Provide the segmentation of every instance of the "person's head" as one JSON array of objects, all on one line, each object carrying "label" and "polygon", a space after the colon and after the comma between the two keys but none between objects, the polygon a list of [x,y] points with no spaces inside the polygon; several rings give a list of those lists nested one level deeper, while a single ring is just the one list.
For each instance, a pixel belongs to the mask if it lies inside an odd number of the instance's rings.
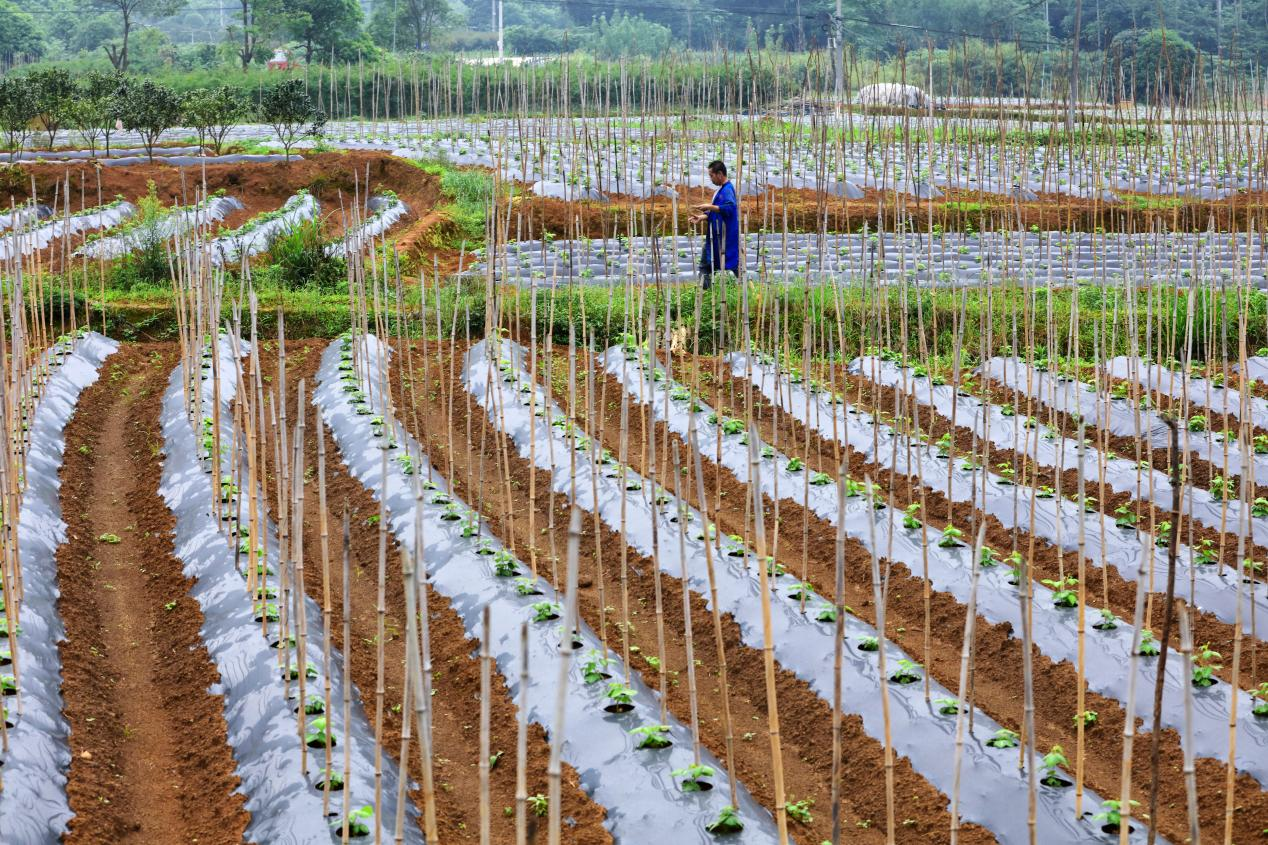
[{"label": "person's head", "polygon": [[708,164],[708,170],[711,182],[715,185],[720,186],[726,183],[727,179],[727,168],[724,162],[720,159],[716,159]]}]

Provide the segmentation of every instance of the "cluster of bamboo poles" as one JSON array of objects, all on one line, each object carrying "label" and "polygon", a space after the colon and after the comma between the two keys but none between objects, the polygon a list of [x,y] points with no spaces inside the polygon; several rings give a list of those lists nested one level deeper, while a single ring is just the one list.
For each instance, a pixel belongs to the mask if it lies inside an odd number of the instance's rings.
[{"label": "cluster of bamboo poles", "polygon": [[[48,293],[42,273],[25,272],[21,262],[15,262],[0,287],[0,334],[5,342],[0,345],[0,438],[5,446],[0,452],[0,600],[0,619],[4,619],[4,632],[0,639],[0,680],[4,684],[0,697],[0,752],[9,753],[9,725],[23,713],[21,627],[24,586],[19,541],[19,516],[27,480],[26,461],[30,445],[30,425],[51,370],[70,349],[65,343],[58,349],[51,348],[55,337],[77,332],[75,315],[71,313],[69,325],[63,319],[55,319],[41,307]],[[0,790],[4,787],[0,768]]]}]

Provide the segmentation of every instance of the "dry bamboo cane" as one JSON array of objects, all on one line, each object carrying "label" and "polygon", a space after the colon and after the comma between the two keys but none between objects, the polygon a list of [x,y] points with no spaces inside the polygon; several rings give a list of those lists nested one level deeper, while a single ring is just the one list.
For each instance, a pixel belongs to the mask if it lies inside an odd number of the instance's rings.
[{"label": "dry bamboo cane", "polygon": [[[1179,513],[1181,496],[1177,494],[1172,499],[1172,529],[1169,535],[1167,584],[1160,639],[1160,652],[1157,664],[1157,678],[1154,691],[1150,762],[1151,774],[1147,844],[1154,845],[1157,832],[1157,797],[1159,781],[1161,726],[1161,714],[1166,665],[1170,644],[1171,627],[1174,609],[1174,597],[1179,535]],[[1170,453],[1172,490],[1181,491],[1181,469],[1179,457],[1179,434],[1176,419],[1169,414],[1163,417],[1171,433],[1171,444]]]},{"label": "dry bamboo cane", "polygon": [[830,790],[832,825],[832,845],[840,845],[841,841],[842,698],[842,689],[845,598],[844,562],[845,556],[845,537],[846,465],[842,464],[839,469],[838,480],[838,506],[835,551],[835,625],[832,736],[832,768]]},{"label": "dry bamboo cane", "polygon": [[[687,670],[687,675],[693,745],[693,764],[700,765],[700,738],[697,691],[690,595],[685,548],[685,530],[686,513],[681,493],[679,480],[682,474],[676,469],[681,466],[678,442],[673,442],[672,447],[673,471],[671,472],[674,482],[673,497],[678,508],[677,518],[678,530],[678,547],[683,598],[684,634]],[[653,508],[655,508],[656,492],[653,488]]]},{"label": "dry bamboo cane", "polygon": [[[416,666],[416,661],[409,652],[416,648],[416,643],[406,640],[406,670],[407,676],[403,687],[401,709],[402,718],[401,733],[401,742],[399,756],[400,766],[396,796],[396,816],[394,826],[394,845],[402,845],[404,841],[404,825],[406,816],[407,788],[409,780],[409,756],[411,740],[411,720],[412,689],[409,674]],[[412,572],[409,555],[402,549],[400,553],[403,578],[408,592]]]},{"label": "dry bamboo cane", "polygon": [[574,504],[570,518],[566,573],[565,637],[560,649],[560,659],[556,693],[554,727],[551,736],[550,760],[547,773],[549,792],[549,828],[548,839],[549,845],[561,845],[561,755],[565,728],[566,702],[570,665],[575,648],[572,634],[577,624],[577,589],[581,527],[580,509]]},{"label": "dry bamboo cane", "polygon": [[482,616],[480,659],[480,682],[481,686],[480,709],[480,730],[479,759],[480,797],[479,812],[481,845],[490,845],[490,727],[491,669],[490,642],[491,638],[490,623],[490,607],[486,604],[483,609]]},{"label": "dry bamboo cane", "polygon": [[[1184,689],[1184,728],[1182,745],[1183,757],[1183,772],[1186,794],[1186,807],[1189,825],[1189,844],[1200,845],[1200,833],[1197,798],[1196,771],[1192,743],[1193,695],[1192,684],[1187,682],[1182,684]],[[1179,620],[1181,642],[1180,651],[1185,666],[1192,665],[1193,646],[1190,619],[1187,609],[1180,603],[1175,610]],[[1235,703],[1230,710],[1235,714],[1236,708]],[[1230,756],[1230,766],[1234,762]]]},{"label": "dry bamboo cane", "polygon": [[[955,745],[953,787],[951,799],[951,824],[950,839],[951,845],[958,843],[960,830],[959,801],[964,742],[965,724],[964,701],[969,671],[969,662],[975,636],[976,618],[976,598],[978,579],[981,567],[973,565],[968,603],[966,608],[965,631],[961,654],[960,677],[957,698],[961,703],[957,717]],[[984,537],[985,525],[979,527],[973,560],[975,564]],[[881,636],[881,648],[883,654],[884,640]],[[882,685],[886,681],[882,669]],[[878,606],[878,618],[882,610]]]},{"label": "dry bamboo cane", "polygon": [[516,845],[527,845],[527,737],[528,719],[527,692],[529,688],[529,667],[528,626],[526,622],[521,624],[520,637],[521,665],[519,686],[521,701],[518,708],[517,729],[516,810]]},{"label": "dry bamboo cane", "polygon": [[762,600],[763,643],[769,735],[773,769],[773,785],[775,793],[775,815],[780,845],[787,845],[788,839],[787,820],[776,684],[769,576],[766,555],[766,543],[764,523],[764,512],[759,465],[760,459],[757,444],[760,440],[756,425],[749,421],[749,476],[751,480],[755,538]]},{"label": "dry bamboo cane", "polygon": [[[689,417],[688,445],[693,457],[694,473],[703,525],[706,568],[708,576],[715,642],[719,665],[719,681],[722,703],[722,718],[726,752],[726,767],[729,772],[734,772],[734,733],[729,700],[728,670],[717,591],[713,552],[716,540],[709,535],[710,518],[702,471],[702,459],[696,435],[694,414]],[[738,807],[737,786],[732,776],[729,780],[731,806]]]},{"label": "dry bamboo cane", "polygon": [[[343,550],[342,594],[343,634],[342,640],[346,649],[351,640],[351,599],[350,592],[351,570],[351,541],[349,513],[345,503],[342,524]],[[343,792],[343,814],[341,827],[341,837],[343,845],[347,845],[350,834],[350,818],[352,785],[351,742],[345,736],[343,772],[344,785]],[[351,720],[351,692],[352,688],[350,662],[346,654],[343,663],[343,723],[346,732]]]},{"label": "dry bamboo cane", "polygon": [[[323,672],[323,713],[332,714],[331,645],[331,629],[332,615],[330,581],[329,526],[327,505],[325,463],[326,455],[324,422],[321,414],[316,413],[318,472],[319,524],[322,566]],[[323,804],[323,815],[329,816],[330,784],[332,761],[331,733],[327,730],[324,752],[324,764],[322,780]]]},{"label": "dry bamboo cane", "polygon": [[[1033,609],[1028,590],[1018,589],[1022,631],[1024,710],[1023,729],[1025,733],[1026,768],[1028,784],[1028,839],[1031,845],[1036,844],[1036,815],[1037,793],[1035,759],[1035,714],[1033,679],[1033,664],[1031,647],[1032,631],[1032,613]],[[1018,576],[1019,584],[1028,584],[1030,578],[1029,561],[1023,557]],[[957,739],[957,752],[963,747]],[[957,760],[957,778],[959,771],[959,765]],[[979,534],[979,546],[981,543],[981,534]]]},{"label": "dry bamboo cane", "polygon": [[[428,845],[436,845],[439,841],[437,829],[430,724],[430,692],[429,687],[430,657],[428,636],[429,630],[422,510],[423,492],[421,480],[416,472],[414,479],[415,519],[415,550],[407,560],[408,569],[404,574],[406,610],[407,654],[407,682],[411,685],[419,752],[424,794],[424,831]],[[410,713],[403,713],[404,718],[410,718]]]}]

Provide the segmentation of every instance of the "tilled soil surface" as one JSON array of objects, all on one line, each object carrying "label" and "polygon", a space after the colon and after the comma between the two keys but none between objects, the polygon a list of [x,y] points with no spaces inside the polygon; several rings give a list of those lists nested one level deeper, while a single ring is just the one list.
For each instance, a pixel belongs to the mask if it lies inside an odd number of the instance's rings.
[{"label": "tilled soil surface", "polygon": [[241,843],[248,819],[226,734],[221,698],[208,691],[220,678],[199,636],[203,616],[172,548],[173,518],[157,492],[161,469],[159,407],[167,379],[178,360],[175,345],[125,345],[105,362],[100,380],[85,391],[67,429],[61,500],[69,540],[58,550],[59,611],[67,629],[62,649],[64,710],[71,727],[72,760],[67,788],[74,816],[66,843]]},{"label": "tilled soil surface", "polygon": [[[1022,644],[1009,625],[992,625],[979,616],[976,622],[975,661],[972,684],[974,703],[1006,726],[1019,731],[1022,717]],[[1041,751],[1059,743],[1074,761],[1077,677],[1074,665],[1049,661],[1032,646],[1036,716],[1036,747]],[[830,525],[786,500],[779,502],[778,515],[786,529],[778,536],[778,557],[792,573],[821,585],[834,583],[831,561],[821,550],[831,549],[836,533]],[[1084,733],[1086,783],[1105,797],[1118,795],[1124,711],[1119,703],[1087,691],[1084,708],[1098,712],[1098,722]],[[782,412],[776,417],[773,407],[753,390],[753,406],[761,438],[787,454],[802,456],[808,469],[837,475],[839,450]],[[952,690],[958,685],[961,646],[964,636],[965,607],[944,593],[929,595],[929,672]],[[925,647],[924,581],[901,564],[893,564],[887,610],[888,636],[913,654],[922,654]],[[1187,826],[1179,735],[1168,729],[1162,733],[1158,821],[1160,832],[1178,842],[1186,837]],[[718,412],[743,415],[745,382],[719,370],[714,358],[702,358],[675,367],[675,377],[697,387]],[[1233,841],[1252,840],[1268,825],[1268,799],[1262,785],[1247,775],[1236,776]],[[721,532],[751,536],[745,512],[746,488],[728,472],[705,469],[710,497],[719,490],[717,518]],[[1225,765],[1208,758],[1196,761],[1200,820],[1206,835],[1223,835]],[[858,551],[846,551],[846,602],[863,618],[875,622],[867,554],[856,543],[846,543]],[[901,509],[921,499],[921,488],[901,476],[881,475],[856,454],[850,457],[848,475],[859,480],[867,473],[886,491],[891,506]],[[1150,738],[1139,721],[1133,752],[1133,791],[1145,810],[1148,798]],[[996,522],[988,522],[985,544],[997,549],[1030,549],[1030,537],[1024,532],[1007,532]],[[1035,554],[1035,570],[1057,570],[1054,551]],[[926,516],[936,530],[948,523],[928,502]],[[968,507],[956,511],[956,525],[970,525]],[[767,526],[774,524],[775,508],[767,495]],[[618,396],[619,385],[613,380],[607,396]],[[631,426],[632,443],[642,438]],[[1076,561],[1067,555],[1067,570]]]},{"label": "tilled soil surface", "polygon": [[[429,600],[431,653],[433,664],[433,751],[439,835],[444,843],[480,841],[479,719],[481,687],[478,642],[468,637],[460,617],[441,596],[432,593]],[[332,643],[350,662],[351,674],[373,721],[378,670],[377,641],[378,632],[377,605],[380,530],[379,505],[362,484],[350,476],[328,432],[325,441],[332,617]],[[405,677],[405,598],[398,547],[389,533],[385,569],[384,701],[382,735],[383,752],[394,761],[399,757],[402,724],[399,711]],[[492,842],[515,842],[515,807],[517,711],[499,673],[492,672],[491,749],[502,756],[490,774]],[[305,449],[306,474],[304,537],[306,590],[320,605],[324,591],[315,406],[307,405]],[[562,781],[564,841],[578,845],[606,845],[613,840],[603,825],[606,812],[582,791],[575,771],[565,764]],[[288,341],[286,376],[289,421],[293,427],[299,380],[305,379],[307,397],[311,397],[326,340]],[[539,726],[528,726],[527,795],[548,794],[549,739]],[[351,642],[343,643],[341,609],[343,601],[341,527],[345,506],[349,511],[351,530]],[[276,342],[262,343],[261,370],[267,390],[277,387],[279,367]],[[529,810],[529,842],[546,842],[546,822]],[[415,731],[410,755],[411,777],[421,782]],[[269,497],[276,497],[276,475],[269,468]],[[421,810],[424,801],[421,786],[411,794]]]},{"label": "tilled soil surface", "polygon": [[[466,344],[429,344],[429,372],[422,367],[421,342],[395,358],[409,376],[393,379],[400,419],[419,437],[439,472],[445,472],[458,493],[485,516],[491,529],[526,560],[535,559],[545,578],[562,571],[570,507],[562,497],[551,495],[549,476],[519,457],[515,446],[486,423],[487,417],[463,389],[459,375]],[[621,537],[583,513],[580,558],[579,606],[585,620],[619,655],[625,652],[624,632],[628,632],[630,664],[654,690],[665,686],[669,710],[685,724],[690,724],[683,590],[679,579],[656,575],[656,564],[628,549]],[[797,841],[819,842],[831,837],[830,781],[832,757],[832,708],[794,675],[777,668],[777,698],[781,717],[783,770],[787,800],[813,800],[811,824],[789,823]],[[769,810],[774,808],[772,755],[767,737],[767,703],[762,652],[744,645],[733,619],[722,617],[734,751],[733,773]],[[886,819],[883,746],[864,733],[860,720],[847,714],[843,721],[842,828],[850,842],[883,842]],[[719,661],[712,614],[698,595],[689,594],[703,743],[724,763],[728,757]],[[896,793],[899,802],[895,840],[910,843],[937,841],[949,830],[948,800],[899,758],[895,764]],[[962,829],[962,842],[993,842],[989,833],[971,825]],[[660,586],[664,647],[660,648],[657,621],[657,580]],[[647,657],[659,657],[664,676]],[[641,432],[631,433],[630,443],[638,443]]]}]

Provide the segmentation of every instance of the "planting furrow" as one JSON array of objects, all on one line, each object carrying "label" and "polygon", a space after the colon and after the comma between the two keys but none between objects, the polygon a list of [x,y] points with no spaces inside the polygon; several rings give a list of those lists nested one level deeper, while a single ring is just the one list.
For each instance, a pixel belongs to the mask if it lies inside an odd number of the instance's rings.
[{"label": "planting furrow", "polygon": [[[482,343],[468,353],[465,375],[468,390],[486,410],[493,424],[513,439],[523,457],[533,454],[539,466],[551,471],[556,491],[568,495],[622,533],[628,543],[671,575],[680,573],[679,542],[684,545],[687,585],[702,596],[709,593],[703,516],[659,486],[652,497],[649,482],[628,468],[617,467],[588,436],[578,435],[575,449],[568,433],[572,423],[529,377],[522,347],[505,340],[494,361]],[[896,645],[888,644],[901,670],[891,677],[894,750],[910,760],[914,769],[945,794],[953,792],[955,720],[943,717],[924,697],[919,668]],[[835,628],[822,611],[832,605],[803,584],[774,600],[774,650],[779,663],[830,702],[833,690],[833,639]],[[1000,812],[1011,801],[1026,801],[1026,780],[1001,762],[1017,752],[1000,750],[971,737],[965,744],[965,766],[975,773],[973,789],[960,792],[961,816],[983,826],[1006,843],[1026,838],[1026,820],[1020,814]],[[741,542],[732,537],[714,544],[719,607],[738,622],[744,642],[755,649],[763,646],[759,582],[752,567],[760,562]],[[884,737],[878,664],[859,644],[877,642],[877,630],[851,615],[845,621],[851,633],[850,666],[845,676],[847,707],[861,715],[866,732],[878,740]],[[1037,825],[1042,837],[1064,841],[1096,840],[1097,830],[1074,819],[1072,802],[1058,790],[1045,790],[1039,796]],[[816,622],[810,622],[800,609],[803,592],[816,611]],[[983,714],[978,718],[983,731],[994,733],[1001,727]],[[681,512],[695,529],[681,534],[674,515]],[[860,526],[872,509],[867,505],[849,515]],[[937,698],[955,701],[949,690],[931,683]],[[529,409],[529,391],[542,414],[535,419]],[[574,487],[569,456],[575,456],[577,473]]]},{"label": "planting furrow", "polygon": [[[1150,501],[1162,513],[1171,506],[1171,483],[1163,471],[1142,468],[1133,460],[1105,455],[1093,448],[1080,449],[1077,442],[1052,430],[1043,434],[1008,406],[999,406],[957,393],[954,387],[932,384],[931,380],[873,356],[857,360],[850,368],[872,382],[907,393],[942,417],[965,427],[1002,450],[1028,455],[1040,464],[1061,472],[1081,469],[1089,489],[1103,480],[1108,489]],[[1212,559],[1198,563],[1199,552],[1181,542],[1178,549],[1177,578],[1193,586],[1193,593],[1184,597],[1193,605],[1226,623],[1235,624],[1240,600],[1243,630],[1268,640],[1268,584],[1239,582],[1236,569]],[[1112,563],[1125,580],[1135,581],[1142,556],[1147,580],[1157,588],[1165,582],[1166,556],[1155,550],[1164,537],[1151,535],[1139,524],[1121,529],[1109,516],[1096,513],[1072,514],[1062,518],[1060,541],[1053,540],[1067,550],[1077,549],[1078,522],[1085,522],[1084,541],[1090,557]],[[775,387],[766,383],[770,375],[763,376],[763,392],[780,400],[790,412],[828,437],[833,423],[844,415],[819,394],[812,399],[800,384]],[[1240,502],[1216,502],[1209,492],[1185,484],[1182,514],[1214,530],[1237,530]],[[987,497],[986,509],[1002,521],[1013,512],[1012,493],[1006,499]],[[1102,537],[1118,540],[1138,534],[1139,543],[1102,542]],[[1009,387],[1019,387],[1017,377],[1010,375],[1004,383]],[[1082,413],[1092,422],[1095,412],[1084,404]],[[1048,491],[1037,491],[1036,509],[1044,499]],[[1249,518],[1252,533],[1262,520]],[[1044,392],[1036,390],[1034,398],[1044,402]],[[991,472],[982,475],[999,487]],[[988,370],[995,378],[1003,377],[1002,371]],[[860,441],[865,443],[871,440],[870,430]],[[1226,505],[1229,509],[1226,519],[1220,512]],[[1048,501],[1055,512],[1058,507],[1054,499]],[[1061,503],[1062,514],[1069,507]]]},{"label": "planting furrow", "polygon": [[1239,389],[1226,387],[1204,377],[1189,376],[1157,364],[1149,364],[1143,360],[1120,356],[1109,360],[1105,367],[1106,374],[1112,378],[1126,380],[1140,385],[1144,388],[1175,400],[1186,402],[1188,406],[1206,409],[1211,415],[1227,416],[1248,422],[1253,428],[1268,429],[1268,400],[1249,394],[1244,404]]},{"label": "planting furrow", "polygon": [[220,678],[198,634],[203,618],[171,542],[172,518],[157,491],[162,461],[153,446],[161,440],[159,425],[161,396],[174,359],[174,347],[125,344],[109,361],[103,378],[85,392],[65,434],[68,446],[62,472],[62,499],[69,540],[58,552],[59,605],[67,633],[61,646],[64,710],[72,731],[68,792],[73,813],[67,843],[143,841],[159,844],[193,840],[224,845],[239,842],[248,823],[231,750],[227,743],[222,699],[215,691]]},{"label": "planting furrow", "polygon": [[[275,622],[268,600],[253,603],[238,567],[237,549],[224,528],[237,522],[227,513],[220,521],[208,510],[213,498],[223,496],[212,487],[212,472],[245,478],[242,434],[228,425],[238,382],[239,351],[223,332],[216,345],[220,379],[218,395],[207,362],[197,388],[201,400],[195,404],[204,413],[197,430],[207,430],[214,401],[219,400],[224,432],[219,446],[206,434],[201,442],[186,410],[184,366],[174,369],[163,402],[164,462],[161,492],[175,518],[176,548],[188,575],[196,579],[192,593],[204,612],[203,639],[221,671],[229,742],[233,747],[252,819],[246,837],[258,842],[309,843],[328,842],[340,826],[338,817],[333,831],[323,813],[321,782],[325,773],[311,760],[309,772],[301,766],[300,739],[316,729],[291,695],[286,676],[306,672],[315,688],[323,682],[316,667],[323,666],[321,610],[306,597],[307,653],[290,657],[290,667],[282,667],[276,645],[292,634],[277,628],[264,633],[260,622]],[[348,794],[353,807],[376,806],[376,759],[374,734],[356,692],[350,690],[350,721],[345,723],[339,706],[322,717],[341,754],[351,754],[351,776],[333,803],[340,806]],[[392,837],[396,814],[396,767],[384,759],[379,818],[359,818],[367,829],[377,828],[382,838]],[[276,526],[268,522],[261,542],[265,572],[280,572]],[[332,649],[329,670],[333,701],[343,701],[342,657]],[[412,807],[408,807],[404,841],[418,843],[423,840]],[[234,496],[225,511],[238,506]]]},{"label": "planting furrow", "polygon": [[89,240],[73,254],[95,258],[112,259],[122,257],[153,242],[160,242],[180,236],[199,226],[206,225],[223,219],[232,212],[242,210],[244,206],[236,198],[225,196],[211,196],[192,205],[171,209],[153,221],[137,221],[114,234]]},{"label": "planting furrow", "polygon": [[[842,509],[837,486],[830,477],[798,466],[783,454],[759,441],[761,488],[775,498],[783,496],[835,526],[845,514],[844,533],[881,555],[917,571],[926,565],[931,586],[967,603],[972,585],[972,552],[954,535],[931,528],[909,513],[898,527],[889,511],[878,517],[857,482],[847,481],[847,494],[856,499]],[[659,378],[648,375],[638,352],[614,346],[605,357],[604,367],[675,433],[685,439],[694,416],[700,453],[712,462],[718,460],[742,482],[750,483],[748,450],[740,442],[743,432],[735,429],[662,371]],[[836,436],[848,445],[857,443],[878,465],[918,479],[955,500],[974,500],[976,473],[937,459],[929,448],[907,443],[884,425],[873,434],[871,418],[829,406],[825,413],[836,416]],[[1217,683],[1195,693],[1194,748],[1196,755],[1224,761],[1228,755],[1229,709],[1238,698],[1238,768],[1268,784],[1268,733],[1250,710],[1256,703],[1248,693]],[[1083,668],[1089,689],[1125,704],[1130,680],[1123,666],[1136,666],[1138,689],[1153,690],[1157,673],[1152,661],[1136,655],[1135,631],[1129,624],[1104,618],[1085,643]],[[1034,640],[1039,651],[1054,662],[1079,663],[1080,651],[1073,597],[1064,583],[1056,590],[1036,584],[1031,587]],[[979,613],[991,623],[1005,623],[1020,631],[1023,621],[1013,582],[1018,573],[1004,568],[999,557],[981,575],[975,602]],[[804,421],[809,414],[811,397],[798,387],[787,391],[774,387],[775,368],[732,355],[732,365],[737,372],[750,372],[763,395],[787,397],[785,410]],[[1190,681],[1184,668],[1172,662],[1166,674],[1162,725],[1180,730],[1183,726],[1183,685]],[[1008,489],[997,486],[984,497],[984,507],[1007,527],[1030,530]],[[1152,718],[1152,697],[1138,694],[1135,715],[1148,721]],[[922,538],[942,535],[937,544],[923,548]],[[948,468],[956,484],[946,491]]]},{"label": "planting furrow", "polygon": [[409,207],[390,191],[384,191],[367,201],[367,208],[372,212],[370,216],[345,233],[342,238],[324,247],[327,256],[344,257],[351,253],[358,253],[364,250],[366,245],[390,229],[398,221],[409,213]]},{"label": "planting furrow", "polygon": [[[608,656],[599,637],[584,623],[579,623],[570,645],[587,653],[589,666],[568,669],[571,682],[561,691],[553,686],[560,670],[562,632],[549,622],[564,615],[562,596],[543,580],[522,575],[530,570],[481,526],[481,517],[458,500],[432,468],[419,445],[390,414],[390,403],[373,386],[383,365],[383,347],[371,336],[355,340],[360,355],[354,355],[352,338],[325,350],[314,398],[351,473],[384,502],[396,540],[417,559],[435,591],[446,598],[462,616],[469,635],[479,630],[484,609],[489,608],[490,647],[499,671],[532,722],[565,734],[561,754],[580,774],[582,787],[608,811],[606,825],[617,841],[713,841],[706,828],[722,811],[729,776],[717,760],[702,752],[698,761],[712,769],[713,790],[683,792],[670,772],[692,765],[692,731],[657,708],[657,695],[615,657]],[[771,816],[736,783],[745,842],[778,842]],[[519,680],[521,625],[527,621],[529,660],[536,675],[524,689]],[[583,675],[595,673],[626,679],[626,683],[610,682],[606,698],[599,683],[587,683]],[[669,748],[642,747],[650,735],[670,740]],[[555,716],[556,694],[564,692],[564,723]],[[364,417],[375,413],[384,421],[374,433]],[[389,461],[385,451],[393,441],[404,448]]]},{"label": "planting furrow", "polygon": [[253,257],[267,250],[273,242],[305,222],[315,219],[319,210],[319,203],[307,190],[302,189],[286,201],[281,208],[255,216],[236,229],[218,234],[207,246],[213,264],[218,266]]},{"label": "planting furrow", "polygon": [[[1088,385],[1063,376],[1055,376],[1020,359],[996,357],[988,360],[981,368],[981,373],[1015,394],[1035,400],[1045,407],[1067,414],[1080,414],[1092,425],[1114,436],[1139,440],[1150,449],[1169,449],[1170,432],[1158,411],[1150,408],[1136,408],[1126,396],[1106,396]],[[1234,438],[1209,430],[1203,425],[1185,426],[1180,434],[1180,448],[1209,463],[1213,472],[1231,478],[1253,475],[1257,478],[1268,478],[1268,456],[1261,445],[1250,448],[1251,466],[1245,466],[1241,448]],[[1129,481],[1135,488],[1137,472],[1134,462],[1126,459],[1106,460],[1106,479],[1125,489]],[[1209,521],[1221,502],[1199,488],[1186,485],[1184,498],[1195,501],[1195,519]],[[1172,495],[1171,484],[1165,473],[1154,469],[1152,495],[1159,507],[1170,508]],[[1140,489],[1150,489],[1147,479],[1140,478]]]},{"label": "planting furrow", "polygon": [[136,209],[132,203],[120,199],[111,203],[64,216],[57,216],[42,223],[33,213],[20,218],[34,221],[26,228],[17,228],[0,238],[0,262],[17,256],[25,256],[48,246],[54,239],[95,229],[107,229],[115,226],[135,213]]},{"label": "planting furrow", "polygon": [[70,753],[67,739],[69,726],[62,712],[60,643],[65,631],[58,610],[56,549],[67,539],[61,510],[59,469],[65,453],[64,429],[75,410],[80,394],[97,380],[102,362],[118,348],[115,342],[95,333],[82,333],[72,341],[61,339],[44,359],[52,370],[29,419],[25,485],[16,522],[17,552],[21,567],[23,592],[20,601],[10,608],[0,595],[0,670],[5,682],[0,698],[0,716],[6,720],[8,747],[0,751],[0,826],[5,843],[36,845],[58,842],[66,831],[72,812],[66,790]]}]

